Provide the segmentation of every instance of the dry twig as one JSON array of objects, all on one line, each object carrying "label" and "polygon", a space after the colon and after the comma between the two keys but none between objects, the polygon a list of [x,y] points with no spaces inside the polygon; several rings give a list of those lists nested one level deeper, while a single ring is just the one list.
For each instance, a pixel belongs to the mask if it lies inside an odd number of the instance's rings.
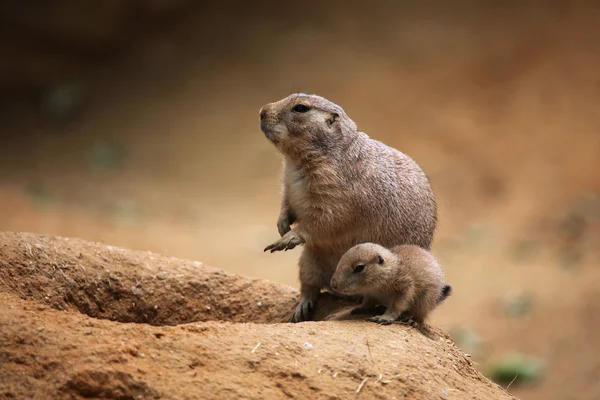
[{"label": "dry twig", "polygon": [[505,389],[506,390],[508,390],[510,387],[514,382],[517,378],[518,376],[518,372],[517,372],[513,379],[511,381],[507,386]]},{"label": "dry twig", "polygon": [[360,393],[360,392],[368,380],[369,379],[368,377],[364,379],[359,386],[356,391],[357,394]]},{"label": "dry twig", "polygon": [[365,338],[365,343],[367,347],[368,351],[371,361],[372,364],[374,364],[374,362],[371,351],[370,345],[368,339],[369,338]]},{"label": "dry twig", "polygon": [[261,343],[260,341],[252,350],[251,353],[255,353],[258,348],[260,347]]},{"label": "dry twig", "polygon": [[379,383],[382,379],[383,375],[381,373],[378,378],[374,383],[375,384]]}]

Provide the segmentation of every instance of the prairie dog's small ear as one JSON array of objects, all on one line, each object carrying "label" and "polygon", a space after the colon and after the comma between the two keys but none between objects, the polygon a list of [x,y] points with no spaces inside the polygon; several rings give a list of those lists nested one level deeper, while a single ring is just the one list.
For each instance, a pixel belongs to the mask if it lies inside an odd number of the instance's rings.
[{"label": "prairie dog's small ear", "polygon": [[335,113],[331,113],[331,115],[328,119],[327,121],[330,126],[332,126],[335,122],[339,121],[340,116],[338,115],[340,114],[333,112]]},{"label": "prairie dog's small ear", "polygon": [[384,263],[384,260],[382,256],[380,255],[378,255],[377,258],[377,262],[380,266],[381,265]]}]

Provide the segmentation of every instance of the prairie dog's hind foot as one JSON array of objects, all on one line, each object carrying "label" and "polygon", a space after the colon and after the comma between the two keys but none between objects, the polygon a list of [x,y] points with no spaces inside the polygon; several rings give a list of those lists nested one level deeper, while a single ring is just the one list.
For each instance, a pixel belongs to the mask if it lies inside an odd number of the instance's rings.
[{"label": "prairie dog's hind foot", "polygon": [[272,253],[276,251],[286,250],[291,250],[297,246],[305,243],[304,239],[300,237],[297,233],[291,230],[285,234],[277,241],[266,247],[263,251],[269,251]]},{"label": "prairie dog's hind foot", "polygon": [[302,298],[297,306],[295,311],[291,318],[291,322],[295,323],[299,322],[310,321],[313,315],[316,308],[316,300]]}]

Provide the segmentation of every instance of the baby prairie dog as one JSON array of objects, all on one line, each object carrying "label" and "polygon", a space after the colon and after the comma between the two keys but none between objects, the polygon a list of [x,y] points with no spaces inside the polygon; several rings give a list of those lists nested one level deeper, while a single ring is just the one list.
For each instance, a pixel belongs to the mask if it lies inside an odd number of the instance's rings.
[{"label": "baby prairie dog", "polygon": [[445,284],[441,266],[429,251],[414,245],[401,245],[388,249],[380,245],[371,243],[363,243],[350,248],[341,258],[331,281],[332,289],[346,295],[363,295],[363,306],[353,310],[353,314],[366,313],[377,305],[386,306],[386,311],[381,315],[368,318],[369,321],[385,324],[389,324],[399,319],[404,314],[418,325],[422,326],[429,313],[451,293],[451,287]]},{"label": "baby prairie dog", "polygon": [[342,107],[320,96],[296,93],[276,102],[263,106],[260,111],[260,126],[266,137],[283,156],[283,177],[281,205],[277,225],[280,238],[266,247],[265,251],[291,250],[297,246],[303,246],[299,261],[301,299],[291,319],[296,322],[311,320],[322,289],[327,289],[340,258],[349,249],[358,243],[373,242],[389,247],[401,244],[417,245],[429,250],[437,223],[437,208],[434,194],[427,176],[415,161],[405,154],[374,139],[360,131]]}]

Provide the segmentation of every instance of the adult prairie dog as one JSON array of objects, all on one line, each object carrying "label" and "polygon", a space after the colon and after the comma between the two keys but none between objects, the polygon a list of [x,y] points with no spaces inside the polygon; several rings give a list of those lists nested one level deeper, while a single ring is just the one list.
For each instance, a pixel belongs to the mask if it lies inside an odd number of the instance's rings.
[{"label": "adult prairie dog", "polygon": [[380,304],[387,308],[382,315],[372,317],[367,320],[384,324],[388,324],[399,319],[403,315],[421,326],[427,317],[451,292],[451,287],[445,284],[441,266],[429,251],[414,245],[401,245],[388,249],[380,245],[371,243],[363,243],[350,248],[341,258],[331,281],[331,286],[335,291],[347,295],[363,295],[363,305],[352,311],[356,314],[367,311]]},{"label": "adult prairie dog", "polygon": [[399,151],[371,138],[358,130],[354,122],[340,106],[320,96],[304,94],[293,94],[279,101],[263,106],[260,111],[261,129],[284,157],[284,173],[281,208],[277,223],[280,239],[264,249],[272,251],[288,250],[300,245],[304,245],[299,262],[299,271],[301,286],[301,299],[292,317],[294,322],[311,320],[321,289],[327,288],[340,258],[349,248],[359,243],[374,242],[389,247],[400,244],[413,244],[429,249],[432,242],[437,221],[437,206],[428,178],[414,160]]}]

